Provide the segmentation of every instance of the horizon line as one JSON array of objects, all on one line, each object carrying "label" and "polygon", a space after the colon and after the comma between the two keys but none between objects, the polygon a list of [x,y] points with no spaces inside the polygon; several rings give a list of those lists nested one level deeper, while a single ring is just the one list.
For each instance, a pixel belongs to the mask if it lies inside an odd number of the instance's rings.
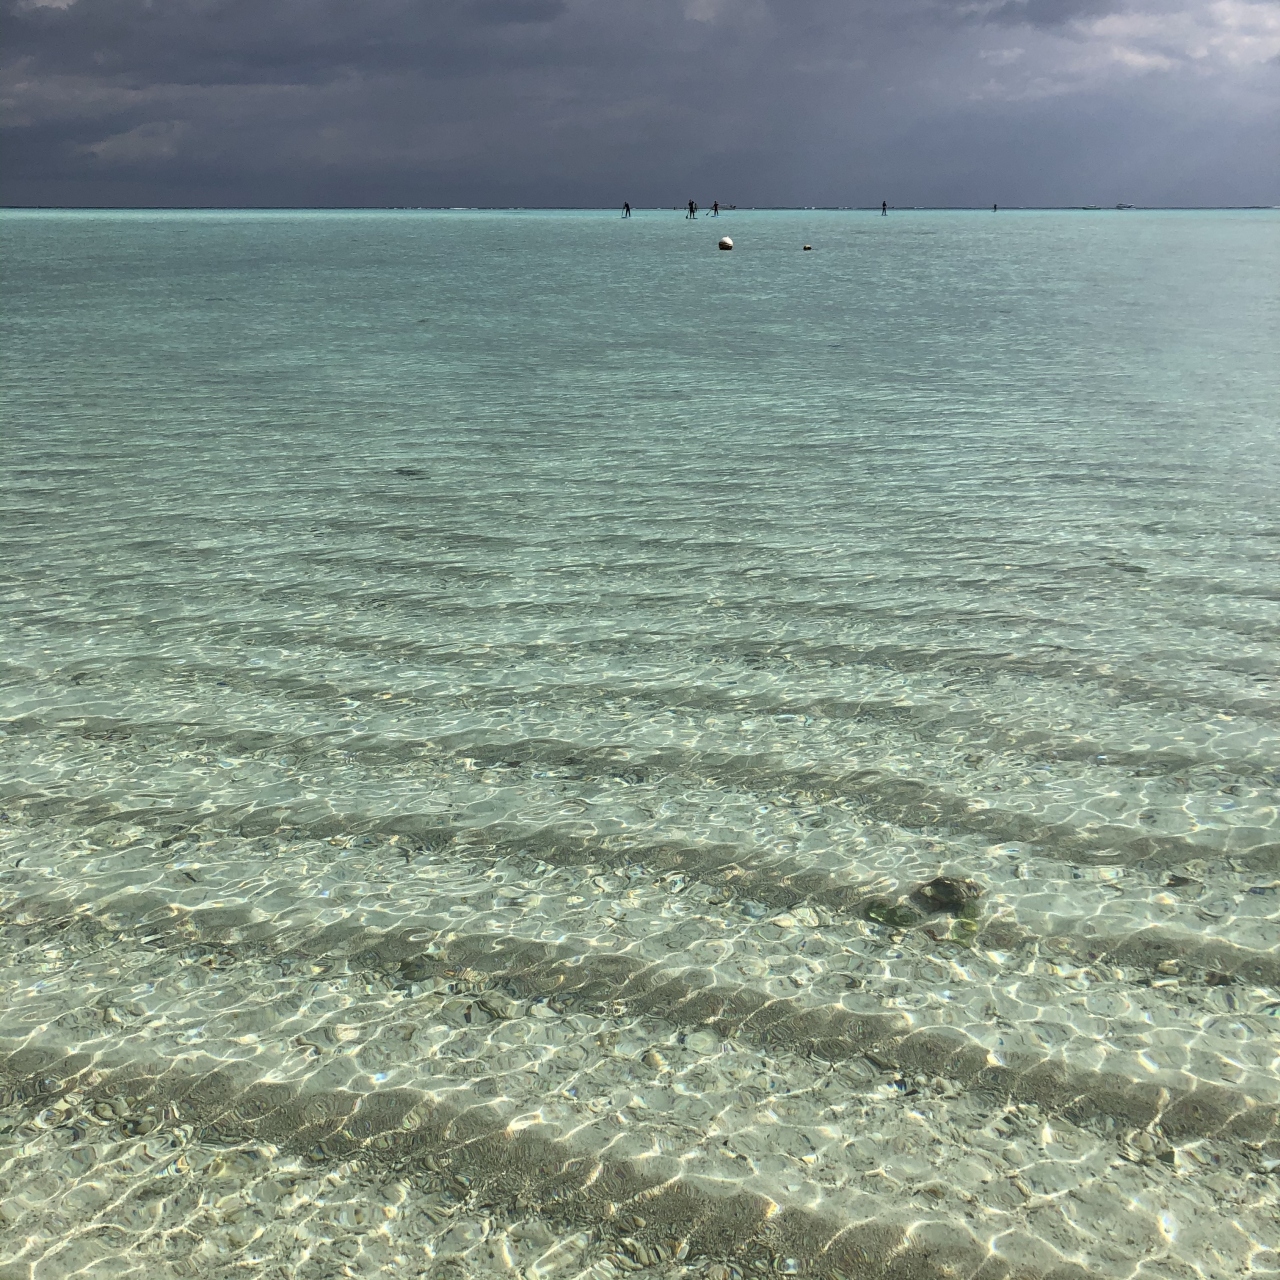
[{"label": "horizon line", "polygon": [[[116,205],[0,204],[0,212],[559,212],[614,212],[621,205],[439,205],[203,205]],[[998,211],[1029,212],[1272,211],[1280,207],[1272,204],[1224,205],[1143,205],[1118,203],[1114,204],[998,205]],[[881,205],[771,205],[751,206],[721,205],[720,214],[737,212],[881,212]],[[994,205],[971,205],[887,206],[893,212],[982,212],[997,209]],[[632,205],[633,212],[684,212],[685,205],[666,206]],[[714,216],[700,207],[699,212]]]}]

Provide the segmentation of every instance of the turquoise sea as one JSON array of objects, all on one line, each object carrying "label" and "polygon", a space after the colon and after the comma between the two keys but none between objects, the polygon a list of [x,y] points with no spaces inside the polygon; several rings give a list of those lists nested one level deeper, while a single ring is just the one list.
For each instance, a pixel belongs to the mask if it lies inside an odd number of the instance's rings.
[{"label": "turquoise sea", "polygon": [[1212,1280],[1280,1275],[1280,212],[728,212],[717,220],[642,209],[628,222],[611,212],[5,212],[0,526],[0,1278],[336,1277],[987,1280]]}]

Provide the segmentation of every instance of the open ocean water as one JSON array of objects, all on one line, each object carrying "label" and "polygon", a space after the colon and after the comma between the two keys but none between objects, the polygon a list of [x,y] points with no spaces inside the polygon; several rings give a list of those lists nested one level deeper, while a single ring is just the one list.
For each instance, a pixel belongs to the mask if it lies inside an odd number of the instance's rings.
[{"label": "open ocean water", "polygon": [[212,1277],[883,1277],[887,1280],[1275,1277],[1280,1271],[1280,447],[1280,213],[729,213],[717,221],[642,210],[628,223],[609,212],[6,213],[0,593],[0,1277]]}]

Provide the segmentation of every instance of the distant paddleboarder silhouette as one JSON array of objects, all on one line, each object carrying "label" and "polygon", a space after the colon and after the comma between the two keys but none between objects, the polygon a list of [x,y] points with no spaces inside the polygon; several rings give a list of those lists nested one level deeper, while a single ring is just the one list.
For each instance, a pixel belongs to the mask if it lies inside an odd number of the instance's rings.
[{"label": "distant paddleboarder silhouette", "polygon": [[692,199],[688,201],[688,208],[687,219],[695,219],[697,212],[697,204]]},{"label": "distant paddleboarder silhouette", "polygon": [[713,201],[713,207],[712,212],[713,216],[718,217],[719,211],[718,199],[717,201]]},{"label": "distant paddleboarder silhouette", "polygon": [[622,218],[631,218],[631,208],[628,202],[624,202]]},{"label": "distant paddleboarder silhouette", "polygon": [[882,216],[887,216],[887,201],[882,201]]}]

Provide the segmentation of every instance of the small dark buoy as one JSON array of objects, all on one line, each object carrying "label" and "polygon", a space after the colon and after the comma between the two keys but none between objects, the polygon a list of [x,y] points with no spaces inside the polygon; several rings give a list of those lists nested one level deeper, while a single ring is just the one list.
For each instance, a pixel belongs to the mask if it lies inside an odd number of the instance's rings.
[{"label": "small dark buoy", "polygon": [[812,246],[806,243],[803,247],[803,251],[812,251]]},{"label": "small dark buoy", "polygon": [[729,237],[725,236],[720,239],[718,243],[718,248],[721,250],[732,250],[733,246],[733,240]]}]

